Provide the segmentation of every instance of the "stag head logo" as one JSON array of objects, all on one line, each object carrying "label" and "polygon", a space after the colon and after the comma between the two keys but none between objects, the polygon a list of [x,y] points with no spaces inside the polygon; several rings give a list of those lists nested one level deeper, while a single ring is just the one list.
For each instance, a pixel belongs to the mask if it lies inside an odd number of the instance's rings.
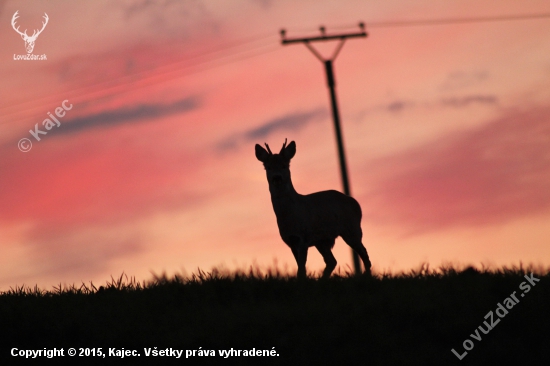
[{"label": "stag head logo", "polygon": [[30,36],[27,35],[27,29],[23,32],[19,31],[19,26],[16,27],[16,19],[19,18],[17,10],[13,15],[11,23],[14,30],[19,34],[20,34],[25,43],[25,47],[28,54],[31,54],[34,48],[35,42],[37,38],[45,28],[47,24],[49,19],[47,14],[45,13],[44,17],[45,21],[43,23],[42,29],[38,30],[34,30],[33,34]]}]

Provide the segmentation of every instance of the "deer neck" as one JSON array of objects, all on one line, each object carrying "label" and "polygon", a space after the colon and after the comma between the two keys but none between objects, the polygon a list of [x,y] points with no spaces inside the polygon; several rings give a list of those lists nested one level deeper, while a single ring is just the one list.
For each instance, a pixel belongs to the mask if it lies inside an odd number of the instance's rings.
[{"label": "deer neck", "polygon": [[292,181],[289,176],[289,179],[281,186],[275,186],[271,184],[269,186],[271,197],[272,204],[275,212],[277,216],[281,215],[285,215],[289,210],[291,210],[294,204],[299,198],[300,195],[297,193],[292,183]]}]

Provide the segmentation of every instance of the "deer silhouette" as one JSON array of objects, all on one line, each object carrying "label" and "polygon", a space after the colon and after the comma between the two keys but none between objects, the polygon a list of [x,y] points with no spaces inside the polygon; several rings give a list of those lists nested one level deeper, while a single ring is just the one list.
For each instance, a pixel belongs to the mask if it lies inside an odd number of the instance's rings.
[{"label": "deer silhouette", "polygon": [[308,248],[315,246],[322,256],[326,265],[322,277],[330,277],[337,263],[332,251],[336,239],[339,235],[360,256],[365,268],[365,273],[370,274],[371,263],[366,249],[362,243],[362,230],[360,225],[362,214],[359,203],[353,198],[335,190],[322,191],[306,195],[298,194],[292,184],[289,165],[296,152],[296,145],[293,140],[287,147],[286,140],[278,154],[273,154],[266,142],[267,150],[258,144],[254,145],[256,157],[265,167],[273,207],[277,220],[280,235],[282,239],[291,249],[298,266],[297,277],[305,277]]}]

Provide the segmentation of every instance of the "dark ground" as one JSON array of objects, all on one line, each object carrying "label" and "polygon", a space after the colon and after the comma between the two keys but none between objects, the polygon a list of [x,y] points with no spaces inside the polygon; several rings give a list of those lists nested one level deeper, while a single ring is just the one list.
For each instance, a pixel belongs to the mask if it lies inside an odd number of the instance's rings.
[{"label": "dark ground", "polygon": [[[550,359],[550,271],[517,268],[478,271],[471,268],[460,271],[450,268],[429,271],[424,267],[418,271],[394,276],[378,275],[373,277],[335,276],[327,280],[317,279],[299,280],[274,273],[261,275],[254,271],[244,274],[198,273],[193,280],[158,278],[144,285],[122,277],[97,290],[94,286],[58,288],[51,292],[27,288],[19,288],[0,294],[0,366],[18,362],[22,364],[42,365],[47,358],[29,359],[9,356],[12,350],[64,348],[65,357],[51,359],[56,365],[64,361],[92,364],[250,364],[321,365],[546,365]],[[219,350],[273,350],[278,356],[234,356],[226,358],[219,355]],[[160,350],[171,348],[184,351],[182,358],[164,357],[146,357],[144,347]],[[105,356],[67,357],[68,347],[89,349],[101,347]],[[109,355],[109,348],[135,350],[140,356],[121,358]],[[510,306],[502,318],[497,313],[500,304]],[[534,286],[525,278],[534,271]],[[186,357],[186,351],[196,350],[195,356]],[[492,322],[494,326],[486,335],[478,327],[486,331]],[[519,302],[507,300],[514,293]],[[464,358],[460,361],[451,348]],[[466,355],[463,344],[471,349]]]}]

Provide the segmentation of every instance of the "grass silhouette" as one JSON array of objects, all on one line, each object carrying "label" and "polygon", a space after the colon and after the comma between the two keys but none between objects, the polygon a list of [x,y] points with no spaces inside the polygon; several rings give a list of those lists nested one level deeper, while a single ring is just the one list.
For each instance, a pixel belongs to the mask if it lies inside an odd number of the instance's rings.
[{"label": "grass silhouette", "polygon": [[[423,264],[417,269],[398,274],[374,273],[372,277],[338,273],[329,278],[298,279],[273,268],[263,272],[257,268],[232,272],[223,270],[199,271],[188,277],[160,275],[141,283],[123,274],[98,288],[93,283],[54,287],[51,291],[22,286],[0,293],[0,357],[9,356],[10,348],[24,349],[102,347],[105,354],[109,348],[136,349],[142,357],[131,359],[132,364],[150,364],[154,359],[144,357],[144,348],[191,350],[215,350],[216,357],[192,357],[185,362],[219,364],[225,362],[218,350],[272,350],[274,346],[279,357],[230,357],[235,364],[284,364],[288,362],[331,364],[345,362],[364,365],[453,364],[494,364],[516,360],[522,364],[539,364],[549,357],[546,348],[550,340],[550,270],[533,266],[490,269],[443,267],[434,270]],[[488,334],[481,333],[481,341],[474,340],[469,336],[486,320],[485,316],[514,291],[520,300]],[[519,286],[531,272],[540,281],[521,297]],[[461,362],[450,350],[464,353],[463,342],[469,338],[475,345]]]}]

